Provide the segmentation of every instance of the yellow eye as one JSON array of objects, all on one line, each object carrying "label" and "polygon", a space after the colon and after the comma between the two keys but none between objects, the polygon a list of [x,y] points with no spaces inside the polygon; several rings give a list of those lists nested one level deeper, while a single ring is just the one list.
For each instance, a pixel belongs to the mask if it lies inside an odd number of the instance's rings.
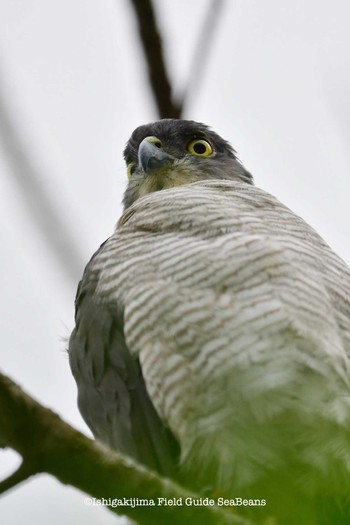
[{"label": "yellow eye", "polygon": [[133,163],[129,163],[127,166],[127,175],[129,179],[130,179],[136,168],[135,164]]},{"label": "yellow eye", "polygon": [[203,139],[195,139],[190,142],[187,147],[188,152],[192,154],[197,156],[206,157],[210,156],[213,152],[212,145],[211,147],[210,143]]}]

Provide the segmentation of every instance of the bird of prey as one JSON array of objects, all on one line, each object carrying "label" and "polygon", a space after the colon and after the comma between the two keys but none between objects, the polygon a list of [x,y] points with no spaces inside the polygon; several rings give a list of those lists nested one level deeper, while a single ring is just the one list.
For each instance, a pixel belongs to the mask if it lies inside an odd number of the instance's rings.
[{"label": "bird of prey", "polygon": [[129,180],[124,198],[124,211],[113,234],[98,250],[87,265],[76,296],[76,324],[69,343],[70,364],[78,387],[78,404],[83,417],[97,439],[157,471],[205,494],[216,491],[228,497],[267,501],[265,506],[242,506],[242,512],[254,518],[254,522],[287,525],[350,524],[350,269],[312,228],[273,196],[255,186],[249,172],[244,168],[230,144],[204,124],[186,120],[166,119],[136,128],[124,151]]}]

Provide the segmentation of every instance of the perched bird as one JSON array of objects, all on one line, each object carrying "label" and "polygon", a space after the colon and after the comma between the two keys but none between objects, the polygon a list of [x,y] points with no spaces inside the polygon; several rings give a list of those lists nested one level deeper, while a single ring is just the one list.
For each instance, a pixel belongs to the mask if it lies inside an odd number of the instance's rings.
[{"label": "perched bird", "polygon": [[257,187],[229,144],[205,125],[193,121],[166,119],[136,128],[124,151],[129,180],[124,199],[124,211],[112,236],[97,251],[86,268],[76,296],[76,324],[69,343],[70,364],[78,387],[78,402],[81,413],[97,439],[135,458],[140,462],[201,492],[217,491],[228,496],[267,501],[265,506],[243,506],[241,510],[259,523],[320,525],[350,524],[350,270],[311,227],[271,195]]}]

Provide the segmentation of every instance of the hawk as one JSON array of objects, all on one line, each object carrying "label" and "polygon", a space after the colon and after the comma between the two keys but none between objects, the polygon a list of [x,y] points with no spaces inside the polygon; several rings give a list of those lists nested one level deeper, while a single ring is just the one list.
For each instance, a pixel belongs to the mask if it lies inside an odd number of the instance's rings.
[{"label": "hawk", "polygon": [[81,414],[97,439],[157,471],[203,493],[218,491],[230,498],[239,497],[267,502],[265,507],[242,507],[242,511],[259,523],[274,515],[277,524],[334,525],[350,522],[350,270],[310,226],[270,194],[256,187],[249,172],[244,168],[230,144],[204,124],[186,120],[166,119],[136,128],[124,151],[129,180],[124,198],[124,211],[113,234],[98,250],[87,265],[76,296],[76,324],[69,342],[70,365],[78,388],[78,403]]}]

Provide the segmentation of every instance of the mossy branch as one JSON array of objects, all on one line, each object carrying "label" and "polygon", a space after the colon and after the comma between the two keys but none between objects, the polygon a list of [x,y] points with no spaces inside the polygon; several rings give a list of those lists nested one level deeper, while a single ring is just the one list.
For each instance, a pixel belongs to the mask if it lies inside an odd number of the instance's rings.
[{"label": "mossy branch", "polygon": [[16,384],[0,372],[0,446],[13,448],[22,456],[23,462],[18,470],[0,484],[0,491],[4,491],[32,476],[41,473],[49,473],[63,483],[76,487],[96,499],[111,499],[136,498],[156,501],[156,506],[126,506],[108,507],[111,511],[128,516],[139,523],[148,525],[184,523],[214,525],[249,525],[247,521],[229,512],[217,507],[193,506],[169,506],[157,505],[159,498],[174,499],[198,498],[199,496],[139,465],[130,459],[107,448],[88,438],[67,424],[55,413],[41,405],[27,394]]}]

